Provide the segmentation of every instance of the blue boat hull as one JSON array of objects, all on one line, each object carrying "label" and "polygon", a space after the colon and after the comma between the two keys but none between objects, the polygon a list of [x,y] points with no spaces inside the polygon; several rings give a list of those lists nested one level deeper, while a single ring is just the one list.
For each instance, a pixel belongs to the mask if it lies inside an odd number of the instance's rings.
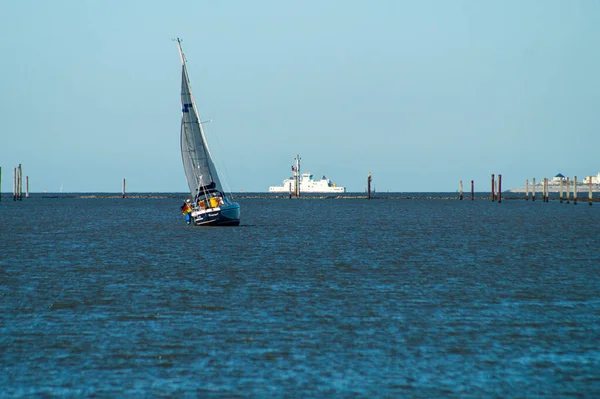
[{"label": "blue boat hull", "polygon": [[238,226],[240,223],[240,207],[238,203],[228,205],[224,205],[217,209],[208,210],[199,214],[194,216],[192,219],[195,226]]}]

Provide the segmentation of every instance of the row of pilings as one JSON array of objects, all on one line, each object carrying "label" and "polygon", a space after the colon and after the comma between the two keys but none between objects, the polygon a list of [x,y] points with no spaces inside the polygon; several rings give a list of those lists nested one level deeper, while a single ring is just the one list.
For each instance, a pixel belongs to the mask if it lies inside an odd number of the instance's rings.
[{"label": "row of pilings", "polygon": [[[23,197],[23,180],[22,165],[20,164],[15,168],[13,170],[13,201],[22,201]],[[25,198],[29,198],[29,176],[25,176]],[[122,183],[122,198],[126,198],[126,180],[127,179],[123,178]],[[2,168],[0,165],[0,202],[2,199]]]},{"label": "row of pilings", "polygon": [[[462,179],[459,184],[459,200],[463,200],[463,184]],[[474,180],[471,180],[470,182],[471,192],[470,196],[471,195],[470,199],[473,200],[474,200],[475,196],[474,195]]]},{"label": "row of pilings", "polygon": [[[23,179],[22,166],[20,163],[17,167],[13,168],[13,201],[22,201],[23,197]],[[29,196],[29,176],[25,176],[25,197],[28,198]],[[0,202],[2,198],[1,186],[2,184],[2,167],[0,167]]]},{"label": "row of pilings", "polygon": [[[498,173],[497,180],[495,174],[491,174],[491,190],[490,201],[501,203],[502,199],[502,175]],[[568,205],[570,202],[570,178],[566,177],[564,180],[560,177],[559,188],[559,200],[561,204],[565,200]],[[542,183],[542,202],[549,202],[549,178],[543,178]],[[573,202],[576,206],[578,200],[577,195],[577,176],[573,176],[572,190],[573,194]],[[588,178],[588,203],[591,207],[593,200],[592,177]],[[531,194],[531,198],[534,203],[536,199],[536,179],[532,178]],[[529,201],[529,179],[526,179],[525,192],[525,200]],[[459,183],[459,200],[463,200],[463,183],[461,179]],[[474,200],[474,181],[471,179],[471,200]],[[563,192],[565,195],[563,198]]]},{"label": "row of pilings", "polygon": [[[569,205],[571,192],[570,188],[571,184],[570,176],[565,178],[566,179],[560,178],[559,185],[559,200],[561,204],[565,200]],[[549,178],[543,178],[542,183],[542,202],[549,202]],[[578,188],[577,176],[574,176],[572,182],[573,204],[577,205],[578,199],[578,193],[577,186]],[[588,203],[591,207],[593,199],[592,178],[588,177]],[[532,178],[532,201],[535,201],[535,197],[536,193],[535,188],[536,187],[535,178]],[[527,178],[526,183],[526,192],[525,190],[526,200],[529,200],[529,181]]]}]

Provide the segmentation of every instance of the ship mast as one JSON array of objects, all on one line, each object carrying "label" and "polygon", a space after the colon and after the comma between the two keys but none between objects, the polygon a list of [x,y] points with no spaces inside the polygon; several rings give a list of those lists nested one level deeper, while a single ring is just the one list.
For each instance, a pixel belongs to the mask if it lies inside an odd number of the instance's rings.
[{"label": "ship mast", "polygon": [[294,170],[295,186],[295,196],[298,197],[300,196],[300,159],[301,159],[299,155],[295,158],[296,163],[295,172]]}]

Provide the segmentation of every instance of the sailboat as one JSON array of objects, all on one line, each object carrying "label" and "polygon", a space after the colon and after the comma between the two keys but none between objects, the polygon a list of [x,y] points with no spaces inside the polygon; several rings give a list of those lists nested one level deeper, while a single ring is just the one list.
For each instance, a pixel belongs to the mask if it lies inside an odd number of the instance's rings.
[{"label": "sailboat", "polygon": [[181,144],[181,151],[184,169],[191,195],[182,208],[182,212],[186,215],[189,224],[200,226],[237,226],[240,222],[240,205],[227,195],[224,191],[211,155],[199,116],[190,83],[186,66],[187,61],[182,51],[181,40],[177,37],[177,42],[182,65],[181,101],[182,105],[181,134],[180,138]]}]

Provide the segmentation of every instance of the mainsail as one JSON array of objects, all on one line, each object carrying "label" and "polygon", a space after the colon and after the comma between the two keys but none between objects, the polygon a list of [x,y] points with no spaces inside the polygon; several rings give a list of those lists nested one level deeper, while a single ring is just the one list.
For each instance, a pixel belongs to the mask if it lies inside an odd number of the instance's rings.
[{"label": "mainsail", "polygon": [[181,132],[181,149],[184,168],[191,194],[194,197],[204,192],[218,190],[216,191],[223,192],[222,186],[219,180],[216,169],[209,150],[207,144],[197,110],[190,84],[186,66],[186,61],[182,51],[179,39],[178,43],[182,64],[182,76],[181,95],[182,109]]}]

